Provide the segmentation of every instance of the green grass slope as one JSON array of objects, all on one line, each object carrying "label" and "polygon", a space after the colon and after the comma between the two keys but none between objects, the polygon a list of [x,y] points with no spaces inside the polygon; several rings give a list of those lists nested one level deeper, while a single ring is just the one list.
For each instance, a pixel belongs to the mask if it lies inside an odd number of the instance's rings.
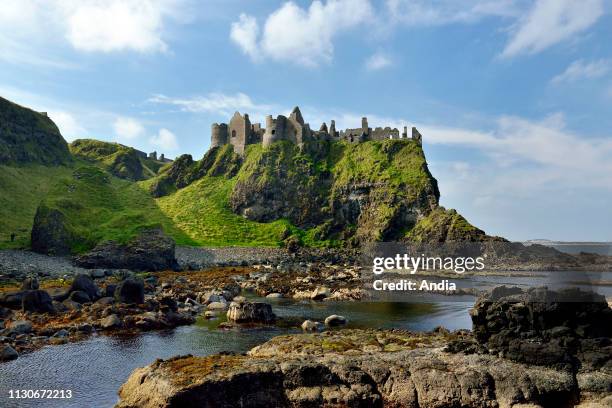
[{"label": "green grass slope", "polygon": [[117,177],[134,181],[138,181],[147,179],[156,176],[160,168],[164,166],[163,162],[141,157],[135,149],[130,147],[119,144],[89,139],[79,139],[74,141],[70,145],[70,151],[74,156],[88,161],[97,163]]},{"label": "green grass slope", "polygon": [[80,165],[75,168],[70,175],[58,178],[43,201],[46,207],[59,210],[67,219],[70,231],[79,238],[72,247],[72,252],[79,253],[91,248],[97,243],[110,240],[126,242],[144,228],[160,226],[180,244],[189,245],[197,244],[175,226],[173,222],[161,211],[149,194],[134,183],[114,177],[101,169],[90,165]]},{"label": "green grass slope", "polygon": [[[10,166],[0,165],[0,248],[24,248],[29,246],[30,234],[35,213],[37,208],[41,201],[51,190],[57,179],[70,176],[72,172],[71,167],[61,166],[47,166],[30,164],[21,166]],[[10,237],[13,232],[15,236],[15,241],[11,242]]]}]

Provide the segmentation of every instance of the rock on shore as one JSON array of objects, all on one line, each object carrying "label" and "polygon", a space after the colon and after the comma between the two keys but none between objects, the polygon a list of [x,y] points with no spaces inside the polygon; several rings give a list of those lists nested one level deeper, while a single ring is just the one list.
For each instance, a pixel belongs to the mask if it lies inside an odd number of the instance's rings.
[{"label": "rock on shore", "polygon": [[[116,407],[293,407],[340,406],[363,407],[507,407],[529,404],[534,407],[560,407],[579,400],[580,392],[589,393],[587,381],[579,386],[572,372],[517,363],[491,355],[445,353],[441,346],[447,340],[444,334],[412,334],[400,331],[344,330],[340,332],[281,336],[251,350],[247,355],[216,355],[205,357],[186,356],[157,361],[149,366],[135,370],[119,391],[120,401]],[[600,400],[606,397],[605,393],[590,392],[591,398]]]},{"label": "rock on shore", "polygon": [[161,229],[142,230],[142,232],[125,245],[121,245],[112,241],[99,244],[92,250],[86,254],[76,257],[75,261],[78,266],[89,268],[100,268],[127,269],[135,271],[144,271],[177,270],[179,267],[175,255],[175,243],[173,239],[164,234]]}]

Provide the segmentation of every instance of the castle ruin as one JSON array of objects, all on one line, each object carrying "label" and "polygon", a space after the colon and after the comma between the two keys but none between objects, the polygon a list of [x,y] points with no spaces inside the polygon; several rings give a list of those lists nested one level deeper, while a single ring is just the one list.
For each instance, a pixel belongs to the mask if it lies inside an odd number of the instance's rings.
[{"label": "castle ruin", "polygon": [[[243,154],[247,145],[261,143],[266,147],[277,141],[287,140],[299,145],[310,140],[343,140],[350,143],[357,143],[372,140],[397,139],[408,139],[408,129],[405,125],[402,133],[396,128],[384,127],[377,127],[373,129],[369,127],[367,118],[363,116],[360,128],[348,129],[337,131],[335,125],[335,120],[331,120],[329,128],[324,121],[318,131],[312,130],[309,124],[305,123],[299,108],[295,107],[289,117],[280,114],[275,118],[271,115],[266,116],[265,128],[261,128],[261,123],[251,124],[248,113],[243,115],[236,111],[228,123],[213,123],[211,130],[211,148],[229,144],[233,145],[236,153]],[[420,145],[422,144],[422,136],[416,128],[412,127],[410,138]]]}]

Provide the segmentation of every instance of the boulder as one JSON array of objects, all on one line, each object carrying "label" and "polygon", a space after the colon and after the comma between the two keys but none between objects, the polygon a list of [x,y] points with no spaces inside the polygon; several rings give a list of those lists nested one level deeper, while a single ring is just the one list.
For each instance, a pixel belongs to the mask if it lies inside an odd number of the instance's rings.
[{"label": "boulder", "polygon": [[228,308],[228,303],[226,302],[212,302],[207,305],[207,310],[227,310]]},{"label": "boulder", "polygon": [[104,297],[114,297],[114,295],[116,288],[117,285],[113,284],[109,284],[105,287],[104,292]]},{"label": "boulder", "polygon": [[118,284],[115,290],[114,296],[117,301],[121,303],[136,304],[144,304],[144,283],[142,279],[132,276],[125,279]]},{"label": "boulder", "polygon": [[89,303],[93,300],[88,296],[88,294],[83,291],[78,290],[70,293],[69,300],[80,304]]},{"label": "boulder", "polygon": [[63,301],[62,304],[67,310],[71,310],[75,311],[77,310],[81,310],[82,307],[80,303],[74,301],[69,299],[67,299]]},{"label": "boulder", "polygon": [[272,311],[271,305],[263,302],[232,302],[229,307],[227,314],[228,320],[240,323],[269,323],[275,321],[276,317]]},{"label": "boulder", "polygon": [[71,252],[71,247],[76,238],[75,235],[68,226],[66,218],[60,210],[47,207],[45,204],[41,204],[37,210],[34,219],[33,227],[31,233],[31,246],[33,251],[40,253],[54,255],[69,255]]},{"label": "boulder", "polygon": [[39,289],[39,282],[37,278],[35,277],[28,277],[23,280],[21,287],[22,290],[35,290]]},{"label": "boulder", "polygon": [[119,317],[115,314],[111,314],[100,321],[100,326],[105,329],[116,328],[114,327],[119,327],[123,324],[122,323]]},{"label": "boulder", "polygon": [[100,297],[100,292],[98,288],[94,283],[91,277],[87,275],[83,274],[78,274],[75,278],[70,287],[69,293],[80,291],[84,292],[90,299],[92,301]]},{"label": "boulder", "polygon": [[11,316],[13,313],[14,312],[10,309],[0,306],[0,319],[4,319]]},{"label": "boulder", "polygon": [[10,292],[0,293],[0,305],[12,309],[20,309],[22,305],[23,297],[26,291],[8,291]]},{"label": "boulder", "polygon": [[341,326],[347,324],[347,320],[344,316],[336,315],[334,314],[327,317],[324,322],[326,326],[331,327]]},{"label": "boulder", "polygon": [[10,334],[18,335],[23,334],[27,334],[32,332],[33,326],[31,322],[26,320],[20,320],[18,321],[14,321],[9,328]]},{"label": "boulder", "polygon": [[0,362],[13,360],[18,358],[18,354],[10,345],[6,344],[0,344]]},{"label": "boulder", "polygon": [[271,293],[267,295],[266,294],[266,298],[275,299],[283,298],[284,297],[282,293]]},{"label": "boulder", "polygon": [[99,244],[91,251],[75,258],[76,265],[87,268],[100,268],[127,269],[137,271],[179,270],[179,266],[175,256],[175,242],[160,229],[149,229],[142,232],[124,245],[111,241]]},{"label": "boulder", "polygon": [[95,302],[96,305],[106,306],[111,305],[115,302],[115,298],[113,297],[102,297]]},{"label": "boulder", "polygon": [[314,332],[322,330],[323,326],[324,325],[319,322],[318,322],[310,320],[306,320],[302,323],[301,327],[303,331],[310,332]]},{"label": "boulder", "polygon": [[[612,344],[609,340],[612,335],[612,324],[602,323],[612,321],[612,311],[602,295],[577,289],[563,289],[555,291],[544,288],[509,288],[501,286],[479,297],[470,313],[472,319],[474,336],[479,343],[492,352],[501,354],[514,361],[561,368],[575,365],[578,359],[580,366],[597,368],[610,361],[612,354]],[[599,339],[609,339],[602,343]],[[607,354],[608,358],[601,358]]]},{"label": "boulder", "polygon": [[46,291],[42,290],[28,290],[24,295],[22,301],[22,310],[26,311],[42,313],[54,313],[55,309],[53,305],[53,301],[50,295]]},{"label": "boulder", "polygon": [[330,292],[329,288],[323,286],[319,286],[311,293],[310,298],[312,300],[321,300],[329,296]]}]

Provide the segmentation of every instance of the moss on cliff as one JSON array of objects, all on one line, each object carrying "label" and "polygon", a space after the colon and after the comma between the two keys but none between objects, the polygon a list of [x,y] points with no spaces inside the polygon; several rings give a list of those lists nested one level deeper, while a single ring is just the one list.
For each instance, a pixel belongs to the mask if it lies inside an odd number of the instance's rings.
[{"label": "moss on cliff", "polygon": [[97,163],[117,177],[134,181],[144,180],[156,176],[160,169],[164,164],[158,161],[142,157],[135,149],[117,143],[113,143],[89,139],[80,139],[73,141],[70,145],[70,151],[75,156],[88,161]]},{"label": "moss on cliff", "polygon": [[426,216],[418,221],[414,228],[407,232],[404,238],[408,241],[418,243],[427,242],[431,243],[436,242],[469,241],[479,241],[488,238],[484,232],[470,224],[466,219],[454,210],[447,210],[442,207],[438,207]]}]

